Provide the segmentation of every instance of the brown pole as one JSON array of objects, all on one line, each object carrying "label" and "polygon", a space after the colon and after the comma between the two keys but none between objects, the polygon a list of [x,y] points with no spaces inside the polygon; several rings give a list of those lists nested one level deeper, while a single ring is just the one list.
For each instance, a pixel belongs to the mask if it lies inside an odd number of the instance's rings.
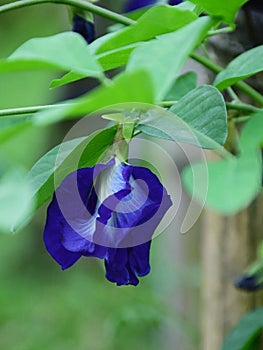
[{"label": "brown pole", "polygon": [[263,292],[249,293],[238,290],[233,286],[233,282],[256,257],[257,244],[263,239],[263,197],[261,196],[252,203],[250,207],[231,217],[223,217],[207,209],[203,218],[202,251],[203,278],[202,293],[203,303],[202,324],[203,338],[202,350],[220,350],[225,337],[230,330],[240,319],[245,313],[253,309],[257,306],[263,305]]}]

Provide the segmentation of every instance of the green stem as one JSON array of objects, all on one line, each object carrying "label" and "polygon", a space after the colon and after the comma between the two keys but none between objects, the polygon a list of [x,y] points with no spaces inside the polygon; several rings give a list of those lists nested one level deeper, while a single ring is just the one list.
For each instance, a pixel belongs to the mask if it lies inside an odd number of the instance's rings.
[{"label": "green stem", "polygon": [[53,105],[36,106],[28,107],[20,107],[16,108],[4,109],[0,110],[0,117],[9,116],[23,116],[29,114],[33,114],[39,111],[50,109],[60,106],[55,104]]},{"label": "green stem", "polygon": [[[239,102],[233,101],[235,102],[226,102],[226,106],[228,110],[234,110],[245,113],[255,113],[261,110],[261,109],[246,103]],[[161,106],[165,108],[168,108],[176,104],[178,102],[176,101],[162,101],[158,104]]]},{"label": "green stem", "polygon": [[240,81],[235,84],[235,85],[237,88],[248,96],[262,107],[263,107],[263,96],[253,88],[249,85],[242,81]]},{"label": "green stem", "polygon": [[46,3],[52,3],[69,5],[84,10],[88,11],[106,18],[118,23],[126,25],[130,25],[136,23],[136,22],[131,19],[127,18],[127,17],[116,13],[83,0],[20,0],[12,3],[7,4],[0,6],[0,14],[6,12],[24,7],[29,6]]},{"label": "green stem", "polygon": [[261,109],[256,107],[249,104],[247,104],[239,102],[233,101],[235,102],[226,102],[226,106],[228,110],[234,110],[239,111],[241,112],[250,114],[255,113],[261,110]]},{"label": "green stem", "polygon": [[208,35],[209,37],[222,34],[224,33],[228,33],[233,32],[233,28],[231,27],[223,27],[225,28],[221,28],[216,30],[212,30],[208,31]]},{"label": "green stem", "polygon": [[239,98],[235,92],[231,87],[228,87],[227,90],[231,98],[235,101],[239,103],[240,102],[241,102]]},{"label": "green stem", "polygon": [[232,120],[235,124],[242,123],[248,121],[250,117],[248,116],[242,116],[244,117],[239,117],[231,119],[231,122]]},{"label": "green stem", "polygon": [[[249,85],[242,81],[238,81],[235,85],[239,90],[243,92],[247,95],[254,101],[263,107],[263,96],[253,88]],[[224,68],[220,66],[209,59],[196,53],[192,53],[191,56],[192,58],[206,67],[217,74],[221,72]]]},{"label": "green stem", "polygon": [[[52,105],[33,106],[27,107],[23,107],[4,109],[0,110],[0,117],[9,116],[23,116],[29,114],[33,114],[39,111],[51,109],[60,106],[60,104],[54,104]],[[255,113],[259,111],[260,109],[254,106],[247,104],[243,103],[231,102],[227,102],[226,105],[228,110],[236,110],[241,112],[250,113]],[[163,107],[170,107],[177,103],[177,101],[163,101],[158,104]],[[70,103],[67,104],[70,105]],[[71,104],[74,105],[74,103]]]},{"label": "green stem", "polygon": [[217,74],[221,72],[223,69],[223,68],[212,61],[210,59],[200,55],[194,52],[191,54],[191,58],[200,63],[206,67],[210,70]]}]

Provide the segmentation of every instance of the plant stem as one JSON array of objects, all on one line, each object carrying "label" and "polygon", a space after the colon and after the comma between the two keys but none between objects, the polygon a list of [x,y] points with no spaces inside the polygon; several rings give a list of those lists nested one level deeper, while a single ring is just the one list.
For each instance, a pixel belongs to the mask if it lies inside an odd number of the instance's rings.
[{"label": "plant stem", "polygon": [[83,0],[20,0],[12,3],[7,4],[0,6],[0,14],[6,12],[24,7],[29,6],[46,3],[50,3],[61,4],[67,5],[75,7],[88,11],[106,18],[118,23],[126,25],[130,25],[136,23],[136,22],[122,15]]},{"label": "plant stem", "polygon": [[231,87],[228,87],[227,90],[231,98],[235,101],[239,103],[240,102],[241,102],[239,98],[235,92]]},{"label": "plant stem", "polygon": [[[249,85],[242,81],[238,81],[235,85],[239,90],[243,92],[247,95],[254,101],[263,107],[263,96],[253,88]],[[224,68],[220,66],[209,59],[196,53],[192,53],[191,56],[192,58],[206,67],[217,74],[221,72]]]},{"label": "plant stem", "polygon": [[231,27],[223,27],[225,28],[221,28],[216,30],[210,30],[208,33],[209,38],[211,36],[219,35],[223,33],[228,33],[233,32],[233,28]]},{"label": "plant stem", "polygon": [[20,107],[16,108],[4,109],[0,110],[0,117],[9,116],[23,116],[28,114],[32,114],[37,112],[41,110],[45,110],[54,108],[60,106],[55,104],[53,105],[36,106],[28,107]]},{"label": "plant stem", "polygon": [[244,117],[239,117],[231,119],[231,121],[235,123],[236,124],[245,122],[249,120],[249,117],[247,116],[242,116]]},{"label": "plant stem", "polygon": [[194,52],[191,54],[191,58],[200,63],[212,71],[217,74],[221,72],[223,69],[222,67],[218,65],[208,58],[205,57],[198,54]]},{"label": "plant stem", "polygon": [[261,110],[261,109],[256,107],[249,104],[241,103],[243,102],[239,102],[233,101],[235,102],[226,102],[226,106],[228,110],[234,110],[242,112],[249,113],[247,114],[255,113]]},{"label": "plant stem", "polygon": [[[241,112],[250,113],[255,113],[262,109],[256,107],[249,104],[244,103],[235,101],[233,102],[226,102],[226,106],[228,110],[236,110]],[[161,106],[165,108],[168,108],[176,104],[178,102],[176,101],[162,101],[158,104]]]},{"label": "plant stem", "polygon": [[[45,110],[55,108],[61,105],[59,104],[55,104],[51,105],[45,105],[37,106],[23,107],[4,109],[0,110],[0,117],[9,116],[22,116],[35,113],[41,110]],[[226,102],[226,105],[227,109],[232,110],[236,110],[242,112],[251,113],[255,113],[259,111],[260,109],[254,106],[247,104],[243,103],[231,102]],[[177,103],[177,101],[163,101],[158,104],[163,107],[170,107]],[[74,105],[74,103],[71,104]]]},{"label": "plant stem", "polygon": [[240,81],[235,84],[235,85],[237,88],[248,96],[254,101],[260,105],[262,108],[263,106],[263,96],[253,88],[249,85],[242,81]]}]

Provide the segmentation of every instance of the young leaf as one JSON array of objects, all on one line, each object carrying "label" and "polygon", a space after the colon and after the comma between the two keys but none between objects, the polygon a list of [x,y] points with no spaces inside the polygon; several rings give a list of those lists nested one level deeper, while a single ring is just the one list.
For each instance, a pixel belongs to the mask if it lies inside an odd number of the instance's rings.
[{"label": "young leaf", "polygon": [[100,78],[103,75],[102,70],[94,55],[92,55],[86,42],[79,34],[72,32],[66,32],[48,37],[31,39],[18,48],[8,59],[2,60],[0,62],[0,72],[4,72],[20,70],[44,69],[51,68],[59,69],[65,71],[72,71],[76,73]]},{"label": "young leaf", "polygon": [[259,192],[261,188],[261,174],[262,170],[261,157],[259,153],[255,151],[243,154],[239,157],[235,157],[205,164],[206,163],[200,163],[194,164],[186,168],[183,172],[183,181],[185,186],[189,193],[193,193],[195,189],[196,200],[203,202],[205,194],[199,190],[198,186],[194,186],[195,182],[193,177],[193,173],[200,179],[205,178],[208,171],[208,191],[206,197],[206,205],[220,213],[227,215],[234,214],[248,205],[255,197]]},{"label": "young leaf", "polygon": [[240,80],[247,78],[263,70],[263,59],[262,61],[263,53],[263,45],[257,47],[247,51],[243,53],[230,62],[228,66],[221,72],[217,76],[214,82],[214,84],[218,89],[222,90],[234,84]]},{"label": "young leaf", "polygon": [[220,1],[216,0],[191,0],[192,3],[196,4],[201,6],[205,12],[214,17],[218,17],[224,19],[225,22],[232,24],[235,16],[240,7],[247,2],[249,1],[247,0],[232,0],[226,1],[222,4]]},{"label": "young leaf", "polygon": [[195,47],[204,39],[213,22],[209,17],[202,17],[172,33],[162,35],[157,39],[149,42],[134,50],[127,66],[127,71],[133,71],[136,69],[142,69],[147,70],[154,80],[155,89],[158,100],[162,100],[168,92],[186,60]]},{"label": "young leaf", "polygon": [[222,347],[222,350],[247,350],[256,349],[254,345],[255,340],[259,340],[263,327],[263,308],[259,308],[245,315],[239,322],[231,331],[229,335],[226,338]]},{"label": "young leaf", "polygon": [[227,113],[224,99],[220,92],[214,87],[207,85],[203,85],[193,90],[183,97],[173,106],[168,110],[178,116],[194,129],[199,131],[219,144],[224,145],[227,135]]},{"label": "young leaf", "polygon": [[86,95],[76,99],[74,99],[74,103],[66,103],[49,110],[43,111],[36,114],[33,122],[38,125],[44,125],[55,122],[62,119],[79,117],[96,111],[103,108],[110,107],[115,104],[136,102],[141,103],[154,103],[154,98],[152,82],[148,73],[141,70],[138,70],[130,73],[124,73],[116,77],[110,85],[99,87]]},{"label": "young leaf", "polygon": [[[152,39],[158,35],[174,31],[195,20],[197,17],[192,11],[180,9],[176,7],[160,5],[161,6],[155,6],[149,9],[145,14],[141,16],[135,24],[121,30],[110,36],[108,40],[103,42],[97,49],[96,53],[98,54],[103,52],[112,50],[138,42]],[[92,46],[97,44],[94,43]]]},{"label": "young leaf", "polygon": [[196,88],[197,82],[197,76],[195,72],[188,72],[184,74],[179,76],[174,82],[172,86],[166,95],[164,99],[164,100],[169,101],[176,101],[183,97],[185,95],[192,90]]},{"label": "young leaf", "polygon": [[51,197],[56,187],[63,178],[71,172],[79,168],[93,166],[112,143],[118,127],[114,126],[107,129],[97,131],[86,137],[76,139],[63,143],[62,148],[60,144],[44,155],[33,167],[30,172],[28,177],[31,185],[34,190],[33,194],[36,200],[37,208],[40,206]]}]

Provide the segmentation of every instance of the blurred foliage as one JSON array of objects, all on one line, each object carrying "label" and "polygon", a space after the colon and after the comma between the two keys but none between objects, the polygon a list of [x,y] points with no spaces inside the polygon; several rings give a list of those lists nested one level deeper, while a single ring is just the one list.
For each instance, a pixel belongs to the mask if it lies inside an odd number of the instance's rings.
[{"label": "blurred foliage", "polygon": [[[62,272],[47,254],[42,243],[42,234],[45,216],[45,207],[30,225],[18,235],[11,236],[0,235],[0,349],[19,350],[70,350],[74,348],[80,350],[131,350],[139,345],[141,349],[174,349],[174,343],[169,345],[168,338],[173,339],[174,329],[186,339],[186,349],[181,345],[180,350],[195,349],[198,339],[196,327],[185,322],[180,315],[175,313],[175,300],[176,288],[198,288],[198,271],[194,270],[187,274],[178,269],[178,275],[172,266],[161,265],[160,250],[152,252],[152,265],[160,271],[162,286],[156,275],[145,278],[138,287],[116,288],[104,279],[104,271],[100,261],[89,259],[73,267],[66,272]],[[29,38],[51,35],[69,28],[66,9],[62,6],[48,5],[39,5],[2,15],[0,23],[1,58],[7,56]],[[36,105],[55,102],[65,90],[49,91],[49,83],[55,72],[41,72],[19,73],[2,75],[0,83],[0,108]],[[5,157],[28,169],[47,150],[60,141],[62,132],[61,126],[41,129],[41,136],[34,128],[24,131],[1,146],[1,150]]]}]

